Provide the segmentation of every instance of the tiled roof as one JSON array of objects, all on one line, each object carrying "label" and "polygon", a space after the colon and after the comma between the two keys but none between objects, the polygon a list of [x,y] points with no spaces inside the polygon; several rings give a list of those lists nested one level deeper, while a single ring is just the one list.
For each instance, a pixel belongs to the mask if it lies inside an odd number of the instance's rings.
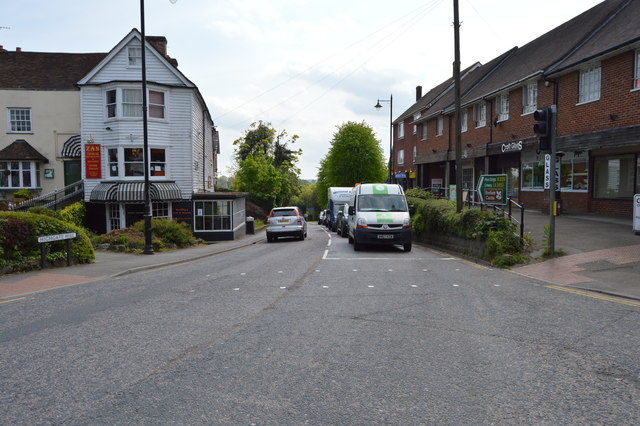
[{"label": "tiled roof", "polygon": [[610,51],[640,41],[640,1],[636,0],[610,2],[613,3],[621,3],[620,8],[613,12],[611,16],[606,18],[595,35],[588,39],[563,60],[547,70],[547,74],[562,70]]},{"label": "tiled roof", "polygon": [[55,53],[0,51],[0,88],[13,89],[60,90],[78,90],[76,83],[105,57],[105,53],[72,54],[68,53]]},{"label": "tiled roof", "polygon": [[21,139],[15,141],[0,151],[0,160],[28,160],[41,161],[48,164],[48,159],[41,154],[26,141]]},{"label": "tiled roof", "polygon": [[[484,96],[490,95],[514,85],[543,72],[548,67],[564,58],[599,28],[605,20],[623,4],[630,0],[607,0],[590,9],[521,47],[485,80],[475,88],[463,97],[463,103],[471,102]],[[600,37],[596,33],[595,38]]]}]

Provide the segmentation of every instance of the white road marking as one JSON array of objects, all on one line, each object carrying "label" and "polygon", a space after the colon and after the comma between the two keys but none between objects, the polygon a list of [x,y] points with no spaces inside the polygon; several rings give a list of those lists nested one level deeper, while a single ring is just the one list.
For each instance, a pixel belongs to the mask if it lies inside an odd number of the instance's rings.
[{"label": "white road marking", "polygon": [[238,288],[234,288],[233,291],[238,291],[241,289]]},{"label": "white road marking", "polygon": [[280,289],[285,289],[288,287],[281,286]]},{"label": "white road marking", "polygon": [[457,284],[453,284],[454,287],[459,287],[459,285]]},{"label": "white road marking", "polygon": [[417,285],[411,285],[412,288],[416,288],[419,286]]},{"label": "white road marking", "polygon": [[242,276],[246,275],[246,273],[242,272],[244,273],[239,274]]},{"label": "white road marking", "polygon": [[368,285],[369,288],[373,288],[376,286],[370,285]]},{"label": "white road marking", "polygon": [[324,251],[324,254],[322,258],[323,260],[327,259],[328,251],[328,249]]},{"label": "white road marking", "polygon": [[326,288],[325,289],[330,287],[328,286],[324,285],[326,286],[322,286],[322,288]]}]

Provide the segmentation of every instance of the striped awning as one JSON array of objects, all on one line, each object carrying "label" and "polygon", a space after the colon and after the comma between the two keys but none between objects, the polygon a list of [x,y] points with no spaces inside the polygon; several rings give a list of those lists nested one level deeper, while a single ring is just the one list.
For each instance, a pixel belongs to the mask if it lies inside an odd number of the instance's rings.
[{"label": "striped awning", "polygon": [[67,140],[63,145],[61,153],[61,157],[70,158],[81,158],[81,135],[74,135]]},{"label": "striped awning", "polygon": [[[117,202],[120,203],[144,203],[144,182],[107,182],[105,183],[100,183],[94,187],[90,195],[90,201],[94,202],[111,203]],[[155,182],[150,184],[149,193],[151,201],[173,201],[182,200],[182,195],[180,190],[176,184],[172,182]]]}]

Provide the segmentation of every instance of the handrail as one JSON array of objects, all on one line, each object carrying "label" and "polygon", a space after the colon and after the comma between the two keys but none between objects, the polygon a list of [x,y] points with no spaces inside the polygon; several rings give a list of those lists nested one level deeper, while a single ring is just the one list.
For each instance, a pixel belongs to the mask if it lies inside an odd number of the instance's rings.
[{"label": "handrail", "polygon": [[76,197],[80,194],[84,194],[84,186],[83,181],[79,181],[62,188],[24,201],[16,204],[10,202],[8,208],[15,211],[21,210],[25,210],[31,207],[46,207],[56,210],[59,204],[60,204]]}]

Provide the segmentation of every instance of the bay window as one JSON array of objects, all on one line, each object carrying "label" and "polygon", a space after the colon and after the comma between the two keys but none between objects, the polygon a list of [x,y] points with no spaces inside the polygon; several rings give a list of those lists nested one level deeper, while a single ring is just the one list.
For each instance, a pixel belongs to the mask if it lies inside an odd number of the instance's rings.
[{"label": "bay window", "polygon": [[[115,178],[132,177],[144,177],[144,159],[142,147],[120,147],[118,148],[111,148],[107,149],[109,177]],[[167,168],[166,150],[163,148],[151,148],[149,161],[150,167],[150,177],[165,177]]]},{"label": "bay window", "polygon": [[34,161],[0,161],[0,188],[8,188],[12,189],[27,188],[36,188],[40,186],[39,163]]}]

